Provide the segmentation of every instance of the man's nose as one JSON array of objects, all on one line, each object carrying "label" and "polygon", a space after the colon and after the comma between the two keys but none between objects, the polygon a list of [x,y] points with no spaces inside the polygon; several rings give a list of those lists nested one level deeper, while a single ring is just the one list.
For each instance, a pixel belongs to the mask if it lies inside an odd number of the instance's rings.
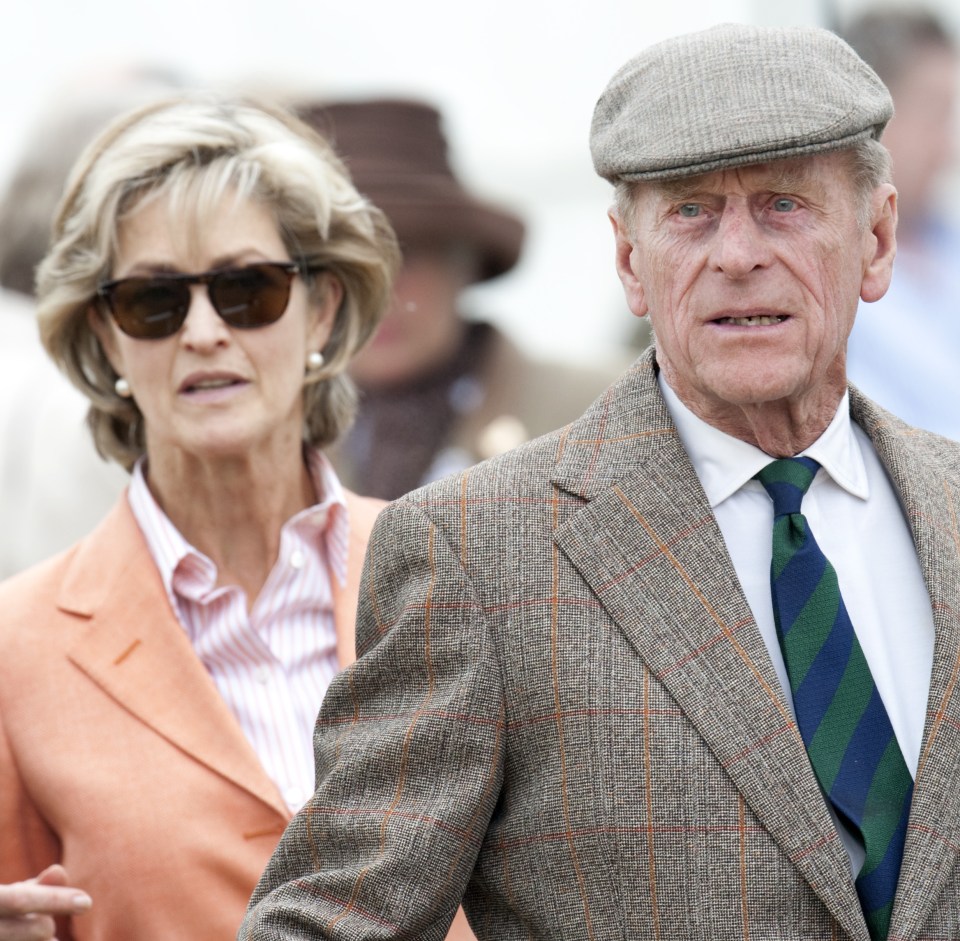
[{"label": "man's nose", "polygon": [[772,252],[767,235],[747,207],[739,204],[728,204],[723,210],[715,232],[711,253],[710,262],[714,269],[733,279],[743,278],[756,269],[766,267],[772,258]]}]

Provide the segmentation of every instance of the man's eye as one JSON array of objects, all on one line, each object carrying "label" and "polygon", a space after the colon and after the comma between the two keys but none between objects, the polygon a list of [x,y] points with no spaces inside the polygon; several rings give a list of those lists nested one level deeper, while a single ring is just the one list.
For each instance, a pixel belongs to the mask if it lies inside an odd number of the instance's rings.
[{"label": "man's eye", "polygon": [[797,205],[796,201],[787,197],[779,197],[773,201],[773,209],[777,212],[789,212],[795,209]]},{"label": "man's eye", "polygon": [[691,218],[698,216],[701,211],[701,207],[697,204],[683,204],[679,207],[678,211],[681,216]]}]

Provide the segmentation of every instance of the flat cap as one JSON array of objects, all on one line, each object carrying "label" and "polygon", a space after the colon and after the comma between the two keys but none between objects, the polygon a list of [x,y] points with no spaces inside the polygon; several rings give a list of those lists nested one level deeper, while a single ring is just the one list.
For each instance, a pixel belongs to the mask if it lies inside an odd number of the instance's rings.
[{"label": "flat cap", "polygon": [[731,167],[848,148],[867,137],[878,138],[894,112],[890,94],[875,72],[840,38],[828,30],[811,27],[765,27],[725,24],[656,43],[625,64],[614,76],[596,104],[591,129],[591,150],[596,173],[609,180],[651,180],[688,176]]}]

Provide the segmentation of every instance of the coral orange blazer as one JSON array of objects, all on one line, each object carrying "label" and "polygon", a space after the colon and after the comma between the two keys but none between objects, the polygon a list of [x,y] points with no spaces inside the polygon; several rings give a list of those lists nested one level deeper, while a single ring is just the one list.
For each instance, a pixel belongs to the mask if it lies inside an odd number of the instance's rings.
[{"label": "coral orange blazer", "polygon": [[[196,654],[170,607],[159,574],[124,496],[97,529],[72,549],[0,585],[0,883],[30,877],[54,860],[66,864],[72,881],[95,899],[92,912],[61,926],[60,941],[164,941],[188,937],[197,941],[233,941],[251,893],[291,814]],[[380,502],[349,495],[350,541],[346,586],[333,585],[340,666],[354,660],[354,615],[364,548]]]}]

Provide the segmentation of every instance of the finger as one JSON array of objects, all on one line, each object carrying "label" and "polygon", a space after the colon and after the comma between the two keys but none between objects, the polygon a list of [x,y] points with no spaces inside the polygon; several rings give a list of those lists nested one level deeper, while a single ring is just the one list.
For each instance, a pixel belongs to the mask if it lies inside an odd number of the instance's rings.
[{"label": "finger", "polygon": [[80,914],[88,910],[92,904],[91,898],[85,893],[73,887],[51,886],[43,885],[33,881],[0,887],[0,916],[16,916],[34,913],[56,915],[69,915]]},{"label": "finger", "polygon": [[45,915],[28,915],[12,918],[0,917],[0,941],[55,941],[55,934],[56,926],[53,918]]},{"label": "finger", "polygon": [[66,870],[61,864],[53,864],[42,871],[34,880],[37,884],[51,886],[69,886],[69,878]]}]

